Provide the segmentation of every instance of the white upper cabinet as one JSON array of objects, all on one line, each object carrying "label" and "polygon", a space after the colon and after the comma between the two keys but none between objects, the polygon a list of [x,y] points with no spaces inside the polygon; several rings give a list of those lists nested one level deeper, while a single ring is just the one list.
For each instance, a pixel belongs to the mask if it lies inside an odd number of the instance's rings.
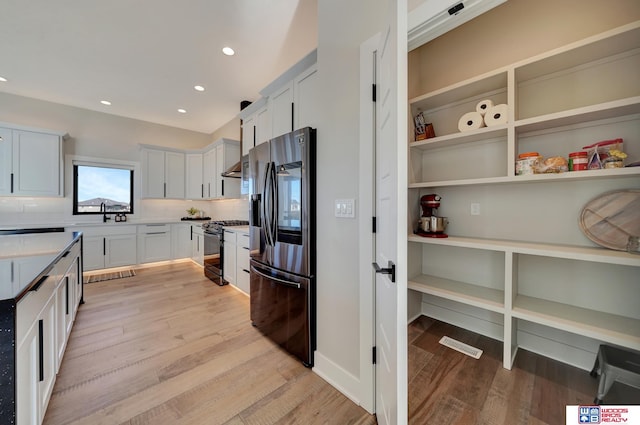
[{"label": "white upper cabinet", "polygon": [[186,156],[186,193],[185,195],[186,199],[193,200],[204,199],[203,161],[203,154],[199,153],[188,153]]},{"label": "white upper cabinet", "polygon": [[294,130],[308,126],[312,126],[316,122],[318,104],[317,99],[317,69],[315,65],[299,74],[269,97],[269,109],[271,117],[272,131],[272,137],[276,137]]},{"label": "white upper cabinet", "polygon": [[242,156],[247,155],[252,148],[256,145],[256,115],[251,115],[242,120]]},{"label": "white upper cabinet", "polygon": [[315,65],[305,71],[295,78],[294,83],[294,129],[298,129],[306,127],[317,128],[317,118],[319,115],[319,102],[317,101],[318,91],[317,66]]},{"label": "white upper cabinet", "polygon": [[293,81],[291,81],[272,94],[269,98],[269,108],[271,117],[272,131],[272,137],[276,137],[294,130],[293,114],[294,102],[294,88]]},{"label": "white upper cabinet", "polygon": [[220,175],[240,160],[240,145],[239,141],[227,139],[220,139],[209,146],[208,150],[203,155],[204,199],[238,198],[240,195],[240,180],[235,178],[225,178]]},{"label": "white upper cabinet", "polygon": [[217,198],[217,193],[216,188],[217,188],[215,175],[217,167],[217,152],[214,147],[203,154],[203,170],[204,192],[204,199],[212,199]]},{"label": "white upper cabinet", "polygon": [[242,126],[243,130],[242,137],[242,156],[247,155],[251,148],[270,139],[272,134],[271,127],[272,129],[271,116],[265,97],[247,107],[241,118],[243,122]]},{"label": "white upper cabinet", "polygon": [[142,182],[143,186],[142,195],[143,198],[153,198],[184,199],[185,195],[185,154],[181,152],[167,151],[155,149],[142,148]]},{"label": "white upper cabinet", "polygon": [[250,149],[261,143],[303,127],[317,127],[316,117],[318,116],[317,103],[318,88],[317,83],[316,51],[314,50],[266,87],[260,92],[263,97],[243,110],[239,115],[243,122],[243,141],[242,154],[246,155]]},{"label": "white upper cabinet", "polygon": [[63,196],[62,135],[56,134],[24,130],[5,127],[0,127],[0,187],[0,195],[11,196],[54,196]]}]

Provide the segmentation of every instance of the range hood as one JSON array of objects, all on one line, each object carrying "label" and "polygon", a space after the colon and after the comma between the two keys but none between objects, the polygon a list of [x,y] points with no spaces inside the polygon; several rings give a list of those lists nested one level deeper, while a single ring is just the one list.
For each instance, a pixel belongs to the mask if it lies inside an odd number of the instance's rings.
[{"label": "range hood", "polygon": [[235,178],[241,178],[241,172],[242,170],[241,165],[241,161],[239,161],[222,173],[221,174],[222,177]]},{"label": "range hood", "polygon": [[[240,159],[239,161],[229,168],[220,174],[222,177],[235,178],[241,178],[242,174],[242,164]],[[241,111],[251,104],[251,102],[246,100],[242,100],[240,104],[240,109]],[[240,120],[240,152],[242,152],[242,143],[243,135],[242,120]]]},{"label": "range hood", "polygon": [[408,49],[410,51],[470,20],[507,1],[508,0],[425,0],[422,4],[411,11],[408,15]]}]

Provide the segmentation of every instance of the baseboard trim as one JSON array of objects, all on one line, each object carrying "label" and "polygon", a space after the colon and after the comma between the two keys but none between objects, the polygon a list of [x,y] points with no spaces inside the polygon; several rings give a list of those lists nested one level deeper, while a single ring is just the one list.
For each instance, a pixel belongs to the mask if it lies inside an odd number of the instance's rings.
[{"label": "baseboard trim", "polygon": [[318,351],[315,351],[314,356],[314,363],[313,372],[322,378],[331,385],[352,401],[358,405],[360,405],[360,399],[357,395],[361,392],[360,385],[360,380],[356,377],[341,367]]}]

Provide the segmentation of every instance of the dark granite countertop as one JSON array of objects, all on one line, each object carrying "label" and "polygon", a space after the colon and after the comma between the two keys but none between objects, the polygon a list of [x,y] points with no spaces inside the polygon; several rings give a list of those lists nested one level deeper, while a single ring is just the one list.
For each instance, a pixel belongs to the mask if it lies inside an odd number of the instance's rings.
[{"label": "dark granite countertop", "polygon": [[45,275],[53,265],[82,234],[79,232],[57,232],[55,233],[45,233],[6,235],[0,236],[0,301],[15,300],[16,302],[37,282],[39,278]]}]

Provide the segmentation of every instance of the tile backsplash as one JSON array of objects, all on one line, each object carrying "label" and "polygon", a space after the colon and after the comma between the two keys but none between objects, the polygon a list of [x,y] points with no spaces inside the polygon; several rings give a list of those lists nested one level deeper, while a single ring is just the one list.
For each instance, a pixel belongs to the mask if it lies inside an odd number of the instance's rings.
[{"label": "tile backsplash", "polygon": [[[0,227],[27,225],[59,224],[72,223],[97,223],[102,221],[101,216],[73,216],[71,200],[67,198],[36,198],[0,197]],[[186,210],[193,207],[203,211],[203,215],[216,219],[248,219],[248,199],[229,199],[227,200],[200,201],[166,200],[138,200],[134,207],[135,213],[128,218],[132,221],[155,220],[177,220],[188,215]]]}]

